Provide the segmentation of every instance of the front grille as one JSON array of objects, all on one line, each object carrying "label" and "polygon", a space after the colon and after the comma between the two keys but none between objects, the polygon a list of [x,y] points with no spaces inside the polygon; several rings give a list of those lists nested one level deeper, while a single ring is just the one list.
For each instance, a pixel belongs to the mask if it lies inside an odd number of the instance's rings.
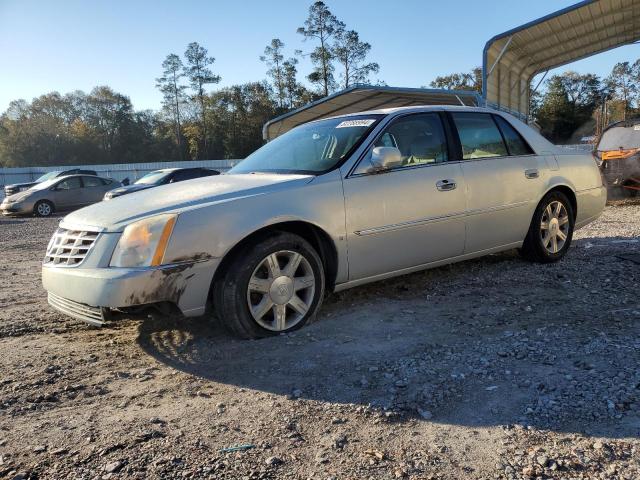
[{"label": "front grille", "polygon": [[44,264],[56,266],[76,266],[82,262],[94,244],[100,232],[76,230],[71,230],[59,228],[54,234],[49,243],[45,257]]}]

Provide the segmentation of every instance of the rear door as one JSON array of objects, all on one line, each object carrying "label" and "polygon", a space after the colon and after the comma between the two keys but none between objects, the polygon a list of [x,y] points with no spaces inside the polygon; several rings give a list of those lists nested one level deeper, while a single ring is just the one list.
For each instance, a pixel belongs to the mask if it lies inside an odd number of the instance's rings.
[{"label": "rear door", "polygon": [[108,189],[102,179],[96,176],[82,176],[83,185],[82,198],[82,203],[86,205],[98,202],[102,200],[105,194]]},{"label": "rear door", "polygon": [[[356,169],[343,182],[346,212],[350,280],[358,280],[416,267],[463,254],[465,234],[464,211],[466,206],[464,183],[460,163],[450,162],[449,148],[441,115],[437,113],[421,113],[402,116],[394,120],[381,134],[370,148]],[[395,168],[378,173],[368,172],[367,165],[372,149],[378,146],[397,147],[402,155],[402,163]]]},{"label": "rear door", "polygon": [[532,202],[537,202],[541,186],[543,170],[546,166],[511,125],[499,115],[475,112],[454,112],[450,114],[461,144],[463,161],[461,163],[465,179],[467,199],[467,227],[465,253],[472,253],[507,245],[524,240],[531,220]]}]

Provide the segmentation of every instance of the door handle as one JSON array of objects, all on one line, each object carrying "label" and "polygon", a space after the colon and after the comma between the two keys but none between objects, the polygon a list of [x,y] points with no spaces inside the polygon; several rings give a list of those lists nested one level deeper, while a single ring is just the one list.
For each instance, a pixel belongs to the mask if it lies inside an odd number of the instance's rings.
[{"label": "door handle", "polygon": [[539,173],[538,169],[528,169],[523,173],[525,173],[525,177],[528,179],[534,179],[539,177]]},{"label": "door handle", "polygon": [[454,180],[450,179],[444,179],[437,182],[436,181],[436,186],[439,191],[449,191],[454,190],[457,186],[456,182]]}]

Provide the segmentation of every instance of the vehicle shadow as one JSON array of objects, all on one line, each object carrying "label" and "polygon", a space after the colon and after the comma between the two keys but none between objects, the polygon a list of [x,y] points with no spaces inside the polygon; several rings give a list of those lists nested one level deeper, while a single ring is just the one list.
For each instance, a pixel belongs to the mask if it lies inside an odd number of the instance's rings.
[{"label": "vehicle shadow", "polygon": [[620,238],[577,239],[567,259],[555,265],[536,265],[525,262],[510,252],[372,284],[328,296],[317,321],[296,332],[256,341],[239,340],[229,336],[219,324],[207,319],[152,318],[140,323],[138,344],[158,361],[203,379],[285,396],[335,403],[367,405],[397,412],[399,417],[470,426],[522,424],[561,431],[616,437],[640,436],[640,371],[640,303],[632,285],[640,280],[640,267],[615,255],[640,251],[640,244]]}]

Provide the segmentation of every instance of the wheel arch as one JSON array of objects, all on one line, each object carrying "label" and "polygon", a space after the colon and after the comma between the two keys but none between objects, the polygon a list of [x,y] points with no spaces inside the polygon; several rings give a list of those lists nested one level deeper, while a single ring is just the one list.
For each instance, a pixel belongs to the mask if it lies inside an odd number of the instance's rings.
[{"label": "wheel arch", "polygon": [[575,221],[577,218],[578,212],[577,197],[575,192],[569,185],[565,184],[556,184],[550,187],[545,191],[540,201],[541,202],[543,198],[551,192],[558,191],[564,194],[570,200],[573,211],[574,219]]},{"label": "wheel arch", "polygon": [[37,206],[42,203],[46,203],[50,205],[51,206],[52,214],[56,212],[56,204],[51,200],[47,198],[43,198],[36,200],[33,205],[34,214],[35,212],[36,214]]},{"label": "wheel arch", "polygon": [[335,285],[338,271],[338,251],[334,242],[326,231],[320,227],[310,222],[302,220],[285,220],[266,225],[246,235],[224,254],[218,267],[215,272],[212,282],[212,286],[216,284],[224,275],[235,254],[240,250],[249,244],[275,232],[286,232],[298,235],[310,243],[316,251],[322,260],[325,271],[325,284],[327,291],[332,291]]}]

